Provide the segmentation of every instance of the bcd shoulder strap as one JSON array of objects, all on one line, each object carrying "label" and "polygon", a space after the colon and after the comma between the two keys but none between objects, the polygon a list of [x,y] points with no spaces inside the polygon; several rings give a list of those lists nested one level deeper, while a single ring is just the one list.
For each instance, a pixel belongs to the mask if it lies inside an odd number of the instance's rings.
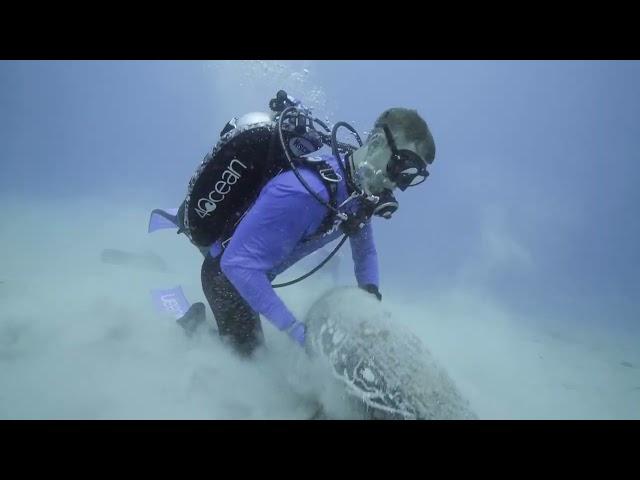
[{"label": "bcd shoulder strap", "polygon": [[[335,171],[329,163],[324,160],[316,158],[312,160],[308,158],[303,158],[303,164],[316,172],[316,173],[329,193],[329,204],[333,209],[337,209],[337,194],[338,184],[342,181],[342,177]],[[333,210],[329,209],[318,230],[309,240],[315,239],[324,235],[329,232],[333,228],[335,217]]]}]

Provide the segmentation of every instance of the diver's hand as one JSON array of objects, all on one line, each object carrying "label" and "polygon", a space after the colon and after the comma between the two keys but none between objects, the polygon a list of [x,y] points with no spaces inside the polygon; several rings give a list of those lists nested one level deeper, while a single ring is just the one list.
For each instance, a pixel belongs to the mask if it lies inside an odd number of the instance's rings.
[{"label": "diver's hand", "polygon": [[305,346],[306,329],[305,324],[300,322],[295,322],[291,328],[287,332],[289,336],[301,346]]},{"label": "diver's hand", "polygon": [[381,293],[379,291],[378,286],[377,286],[373,284],[369,284],[359,287],[371,294],[375,295],[378,300],[381,301],[382,297]]}]

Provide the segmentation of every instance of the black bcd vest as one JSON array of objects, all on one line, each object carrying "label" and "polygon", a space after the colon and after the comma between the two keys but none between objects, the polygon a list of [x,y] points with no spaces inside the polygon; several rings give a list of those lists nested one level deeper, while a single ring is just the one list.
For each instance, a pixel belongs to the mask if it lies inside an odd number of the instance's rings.
[{"label": "black bcd vest", "polygon": [[[221,239],[224,247],[245,214],[256,200],[265,184],[282,171],[291,169],[280,143],[276,126],[267,122],[222,132],[222,136],[211,152],[207,154],[189,182],[188,193],[178,212],[179,233],[185,233],[195,246],[206,247]],[[324,161],[307,162],[299,156],[296,160],[316,171],[329,193],[329,203],[335,208],[338,176],[328,163]],[[320,234],[330,229],[336,216],[329,210],[328,214],[319,230]],[[284,132],[286,145],[296,135],[291,132]]]}]

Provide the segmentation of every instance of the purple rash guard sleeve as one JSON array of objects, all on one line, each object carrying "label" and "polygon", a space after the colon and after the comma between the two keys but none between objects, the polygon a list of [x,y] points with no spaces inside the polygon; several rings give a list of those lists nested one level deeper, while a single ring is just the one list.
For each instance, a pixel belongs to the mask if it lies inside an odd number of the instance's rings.
[{"label": "purple rash guard sleeve", "polygon": [[221,259],[221,269],[240,294],[254,310],[263,315],[280,330],[285,330],[291,327],[297,320],[274,291],[267,273],[286,259],[304,237],[314,232],[324,218],[327,209],[311,196],[286,182],[273,182],[265,186],[256,202],[239,224]]},{"label": "purple rash guard sleeve", "polygon": [[379,288],[379,281],[378,258],[373,236],[373,230],[370,220],[357,234],[350,237],[350,242],[354,264],[354,272],[359,286],[364,286],[368,284],[372,284]]}]

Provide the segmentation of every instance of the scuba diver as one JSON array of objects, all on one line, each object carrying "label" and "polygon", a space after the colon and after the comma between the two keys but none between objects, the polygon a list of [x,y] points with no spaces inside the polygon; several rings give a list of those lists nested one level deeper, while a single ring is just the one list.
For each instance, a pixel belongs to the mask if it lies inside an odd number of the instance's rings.
[{"label": "scuba diver", "polygon": [[[204,255],[201,271],[202,288],[217,323],[219,336],[243,356],[250,356],[264,341],[260,314],[304,348],[305,342],[305,324],[297,320],[274,290],[304,279],[326,264],[349,238],[357,285],[380,299],[378,261],[371,220],[374,215],[388,219],[399,206],[392,193],[396,189],[405,190],[423,182],[429,175],[427,168],[435,158],[435,144],[427,124],[415,110],[393,107],[381,113],[364,144],[355,129],[345,122],[337,122],[331,130],[300,102],[282,90],[270,102],[271,114],[256,112],[231,120],[223,129],[217,145],[205,158],[191,179],[185,200],[174,216],[158,210],[153,211],[170,219]],[[274,278],[301,259],[338,239],[342,234],[342,239],[325,261],[299,279],[282,284],[272,284]],[[341,127],[349,130],[358,142],[358,147],[337,141],[337,132]],[[331,148],[331,154],[318,152],[324,146]],[[199,303],[198,310],[202,316],[205,308]]]}]

